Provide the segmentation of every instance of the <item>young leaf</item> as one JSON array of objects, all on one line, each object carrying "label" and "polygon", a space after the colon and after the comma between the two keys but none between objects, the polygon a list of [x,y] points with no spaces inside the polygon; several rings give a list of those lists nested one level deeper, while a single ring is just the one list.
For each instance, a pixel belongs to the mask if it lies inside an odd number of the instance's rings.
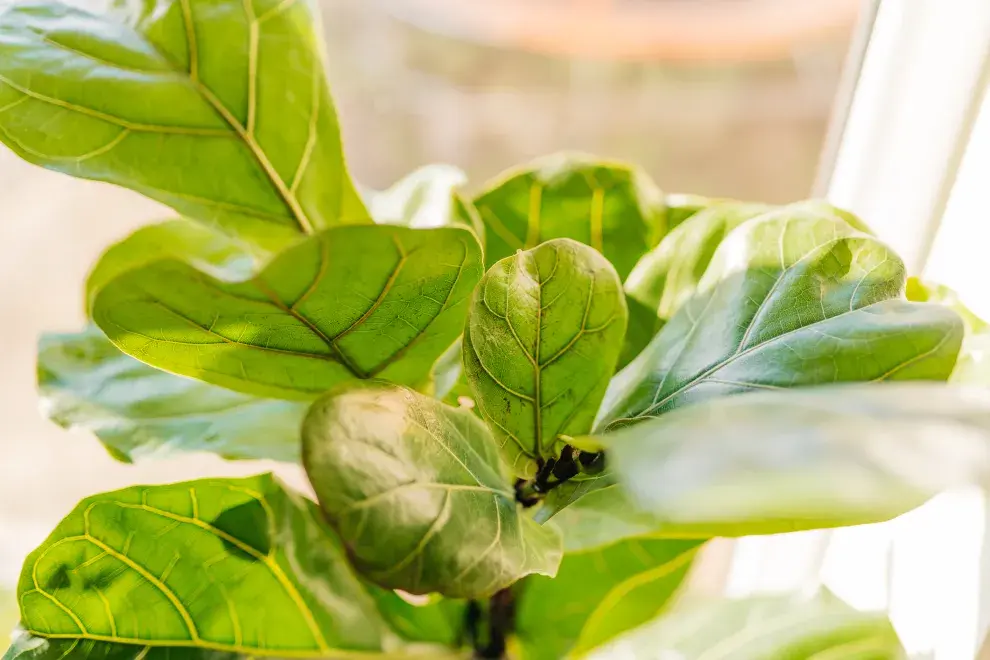
[{"label": "young leaf", "polygon": [[663,232],[663,196],[644,173],[629,166],[599,162],[583,156],[560,154],[509,172],[472,201],[485,227],[485,254],[488,267],[522,249],[530,249],[553,238],[570,238],[595,248],[611,262],[621,277],[625,277],[639,258],[657,243]]},{"label": "young leaf", "polygon": [[537,525],[519,510],[489,430],[473,414],[394,385],[372,381],[337,390],[314,404],[303,426],[303,461],[322,509],[340,533],[361,573],[383,586],[413,593],[439,592],[452,597],[485,597],[529,574],[554,575],[561,557],[560,538],[554,529]]},{"label": "young leaf", "polygon": [[93,318],[118,348],[156,367],[246,393],[284,398],[312,398],[347,379],[378,377],[413,386],[424,386],[436,359],[458,338],[469,296],[481,275],[481,251],[472,233],[459,227],[422,230],[383,226],[347,226],[329,230],[288,249],[251,280],[237,283],[221,282],[179,261],[159,261],[125,273],[105,286],[96,297]]},{"label": "young leaf", "polygon": [[220,279],[235,281],[250,278],[262,259],[266,259],[270,254],[209,227],[186,219],[177,218],[142,227],[106,250],[87,278],[86,285],[87,310],[91,310],[97,294],[106,285],[114,279],[129,270],[163,259],[174,259],[181,260],[202,271]]},{"label": "young leaf", "polygon": [[521,585],[522,594],[517,609],[517,633],[524,660],[555,660],[559,658],[582,656],[619,635],[656,618],[670,601],[683,581],[700,545],[698,541],[666,540],[640,537],[593,549],[566,553],[555,578],[535,576],[526,579]]},{"label": "young leaf", "polygon": [[370,222],[345,169],[336,115],[324,81],[320,42],[312,3],[271,0],[168,0],[152,3],[118,3],[107,13],[93,13],[56,0],[34,0],[8,6],[0,18],[0,139],[25,159],[53,170],[125,186],[166,204],[188,217],[221,223],[228,232],[265,240],[312,232],[341,223]]},{"label": "young leaf", "polygon": [[941,384],[889,383],[844,385],[738,395],[689,406],[604,437],[615,477],[639,509],[654,516],[657,533],[669,536],[735,536],[776,533],[879,522],[911,510],[939,492],[968,484],[990,483],[990,394],[982,389],[962,389]]},{"label": "young leaf", "polygon": [[454,197],[454,192],[468,180],[466,174],[457,167],[441,164],[435,164],[422,167],[408,175],[387,190],[366,193],[366,205],[377,223],[404,226],[414,228],[428,228],[446,226],[460,222]]},{"label": "young leaf", "polygon": [[882,613],[857,611],[828,592],[822,592],[810,599],[787,595],[763,596],[734,600],[682,602],[656,623],[631,636],[623,648],[640,660],[703,660],[725,659],[740,660],[840,660],[906,660],[907,656],[887,616]]},{"label": "young leaf", "polygon": [[669,320],[681,305],[697,292],[698,284],[719,245],[731,230],[748,220],[768,212],[771,208],[765,205],[736,202],[722,202],[714,204],[692,216],[668,233],[658,246],[642,257],[625,281],[625,290],[630,298],[651,309],[664,320]]},{"label": "young leaf", "polygon": [[349,566],[345,552],[312,503],[290,492],[268,474],[245,479],[212,479],[161,486],[140,486],[86,498],[60,523],[50,537],[27,558],[18,587],[23,626],[29,633],[57,639],[88,640],[154,647],[184,647],[248,655],[290,655],[296,657],[326,657],[351,651],[381,652],[394,643],[371,595]]},{"label": "young leaf", "polygon": [[81,429],[94,433],[115,457],[129,462],[178,451],[210,451],[226,458],[247,459],[267,459],[295,462],[300,458],[299,428],[306,410],[306,404],[250,396],[199,381],[173,375],[148,366],[122,353],[97,328],[90,327],[77,334],[43,335],[39,343],[38,366],[38,384],[43,413],[56,423],[68,429]]},{"label": "young leaf", "polygon": [[906,278],[902,262],[883,244],[831,218],[772,214],[741,225],[719,247],[699,286],[699,293],[683,306],[641,355],[614,379],[606,395],[601,421],[609,425],[655,416],[679,406],[741,391],[851,381],[924,379],[946,380],[953,368],[963,335],[962,323],[954,312],[941,306],[901,300]]},{"label": "young leaf", "polygon": [[538,462],[556,455],[566,442],[561,436],[587,434],[620,354],[628,315],[618,276],[605,258],[592,249],[569,239],[556,239],[498,262],[482,279],[472,299],[463,339],[465,371],[481,414],[492,425],[508,463],[519,476],[533,476]]}]

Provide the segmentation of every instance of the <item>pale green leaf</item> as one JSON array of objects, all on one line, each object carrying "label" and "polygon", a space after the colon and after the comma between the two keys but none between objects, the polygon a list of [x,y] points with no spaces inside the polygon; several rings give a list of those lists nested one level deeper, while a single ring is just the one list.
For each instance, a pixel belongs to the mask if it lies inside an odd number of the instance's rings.
[{"label": "pale green leaf", "polygon": [[337,390],[315,403],[303,427],[303,461],[323,511],[339,531],[360,571],[380,585],[413,593],[439,592],[454,597],[485,597],[529,574],[554,575],[561,556],[560,537],[554,528],[539,526],[520,511],[490,432],[475,415],[397,386],[372,381]]},{"label": "pale green leaf", "polygon": [[208,451],[230,459],[268,459],[297,462],[300,455],[300,426],[306,410],[306,404],[251,396],[192,379],[173,375],[148,366],[122,353],[96,328],[90,327],[79,334],[44,334],[39,343],[38,366],[38,384],[43,414],[66,429],[81,429],[95,434],[115,457],[128,462],[183,451]]},{"label": "pale green leaf", "polygon": [[521,595],[517,608],[517,634],[523,660],[555,660],[559,658],[582,656],[612,639],[659,616],[673,597],[683,581],[700,545],[698,541],[680,541],[641,537],[629,539],[603,547],[566,553],[555,578],[535,576],[526,579],[520,586]]},{"label": "pale green leaf", "polygon": [[377,223],[404,226],[414,228],[427,228],[445,226],[458,222],[459,218],[454,196],[457,189],[468,181],[466,174],[458,168],[450,165],[437,164],[421,167],[399,181],[387,190],[366,193],[366,203],[372,216]]},{"label": "pale green leaf", "polygon": [[685,303],[640,356],[614,378],[606,395],[601,420],[605,426],[656,416],[680,406],[748,390],[771,389],[849,381],[900,380],[945,380],[950,376],[964,334],[960,317],[944,306],[903,301],[906,276],[902,262],[887,247],[843,222],[826,217],[773,213],[740,225],[721,243],[698,287],[698,294]]},{"label": "pale green leaf", "polygon": [[284,251],[254,278],[237,284],[217,280],[178,260],[159,261],[125,273],[105,286],[98,295],[93,310],[94,320],[121,350],[153,366],[246,393],[284,398],[312,398],[346,380],[377,377],[414,386],[426,386],[434,363],[460,335],[468,298],[481,274],[481,253],[470,230],[453,228],[415,230],[389,226],[348,226],[327,230]]},{"label": "pale green leaf", "polygon": [[641,259],[625,281],[625,288],[630,297],[655,310],[662,320],[669,320],[684,303],[697,293],[698,286],[714,255],[717,248],[733,229],[754,218],[769,215],[809,221],[817,218],[837,220],[865,233],[869,233],[868,229],[856,216],[819,200],[808,200],[781,207],[773,207],[761,204],[722,200],[711,202],[702,209],[688,217],[680,226],[672,227],[659,245]]},{"label": "pale green leaf", "polygon": [[697,213],[714,204],[719,203],[720,200],[713,199],[698,195],[675,193],[665,195],[665,219],[666,231],[670,232],[685,221]]},{"label": "pale green leaf", "polygon": [[641,352],[646,348],[665,323],[652,308],[648,307],[630,296],[625,295],[628,314],[628,320],[627,327],[620,356],[616,366],[617,370],[624,368]]},{"label": "pale green leaf", "polygon": [[105,285],[125,272],[158,260],[167,259],[181,260],[214,277],[226,280],[249,279],[263,259],[268,258],[270,254],[199,223],[180,218],[144,226],[106,250],[88,276],[86,283],[87,310],[91,309],[96,296]]},{"label": "pale green leaf", "polygon": [[520,252],[495,264],[481,280],[472,299],[463,339],[465,371],[481,415],[490,423],[509,465],[518,476],[534,476],[538,464],[559,453],[568,436],[586,434],[591,428],[599,404],[618,361],[626,326],[627,312],[619,278],[607,260],[594,250],[570,239],[556,239],[524,252]]},{"label": "pale green leaf", "polygon": [[320,38],[313,3],[307,0],[163,0],[159,2],[114,2],[108,12],[96,13],[53,0],[34,0],[9,4],[0,19],[0,139],[27,160],[71,175],[123,185],[171,206],[185,216],[219,223],[230,233],[280,241],[299,231],[309,233],[341,223],[370,222],[345,169],[336,116],[325,82]]},{"label": "pale green leaf", "polygon": [[683,408],[605,436],[613,475],[636,506],[656,519],[655,533],[670,536],[734,536],[776,533],[879,522],[909,511],[940,492],[967,484],[990,484],[990,391],[929,383],[882,383],[837,385],[731,396]]},{"label": "pale green leaf", "polygon": [[654,624],[631,636],[623,646],[641,660],[778,660],[906,660],[907,656],[887,616],[882,613],[857,611],[828,592],[822,592],[809,599],[791,595],[753,597],[736,600],[685,601]]},{"label": "pale green leaf", "polygon": [[[539,521],[544,522],[551,519],[563,531],[565,552],[585,551],[602,547],[627,539],[644,536],[660,536],[664,531],[663,523],[648,512],[638,509],[624,490],[619,487],[611,472],[593,478],[569,481],[551,491],[541,504],[534,518]],[[676,533],[663,534],[663,538],[678,537]],[[696,534],[687,535],[696,538]]]},{"label": "pale green leaf", "polygon": [[661,319],[668,320],[693,295],[718,246],[730,231],[744,222],[771,210],[767,205],[736,202],[716,203],[693,215],[666,235],[659,245],[642,257],[625,281],[625,289],[629,297],[655,312]]},{"label": "pale green leaf", "polygon": [[[355,652],[378,653],[398,648],[401,644],[379,612],[377,602],[349,564],[344,550],[313,504],[287,490],[268,474],[244,479],[212,479],[161,486],[140,486],[86,498],[60,523],[50,537],[27,558],[18,588],[23,626],[29,633],[57,639],[84,640],[145,646],[191,648],[251,656],[327,657]],[[130,654],[119,649],[100,649],[102,655],[117,657]]]},{"label": "pale green leaf", "polygon": [[510,171],[474,198],[473,203],[485,228],[486,265],[490,266],[522,249],[530,249],[553,238],[570,238],[595,248],[608,259],[623,279],[642,255],[656,245],[664,229],[663,196],[644,173],[630,166],[597,161],[589,157],[570,154],[558,154]]},{"label": "pale green leaf", "polygon": [[990,328],[989,324],[971,311],[962,301],[957,292],[947,286],[922,280],[912,276],[907,282],[906,289],[906,296],[908,300],[918,302],[926,302],[944,305],[956,312],[963,321],[966,333],[974,335],[985,332]]}]

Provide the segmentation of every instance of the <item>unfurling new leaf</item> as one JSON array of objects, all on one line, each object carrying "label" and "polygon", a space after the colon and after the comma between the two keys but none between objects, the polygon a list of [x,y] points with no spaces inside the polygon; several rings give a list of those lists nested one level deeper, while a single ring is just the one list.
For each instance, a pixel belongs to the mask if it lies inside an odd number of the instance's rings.
[{"label": "unfurling new leaf", "polygon": [[618,276],[607,260],[594,250],[570,239],[557,239],[499,261],[482,279],[471,302],[463,340],[464,366],[481,415],[489,422],[512,469],[520,476],[533,476],[540,462],[557,455],[569,436],[588,433],[620,354],[628,315]]},{"label": "unfurling new leaf", "polygon": [[481,274],[481,251],[471,231],[459,228],[413,229],[383,226],[351,226],[332,229],[306,240],[282,253],[251,280],[233,283],[217,280],[178,260],[159,261],[125,273],[101,288],[93,307],[94,320],[121,350],[154,366],[250,394],[297,399],[312,398],[344,381],[377,377],[417,387],[426,386],[435,361],[460,335],[468,298]]},{"label": "unfurling new leaf", "polygon": [[486,597],[529,574],[554,575],[561,557],[560,538],[555,529],[538,525],[520,511],[490,432],[475,415],[398,386],[373,380],[338,389],[314,404],[303,426],[303,461],[321,507],[347,545],[358,570],[380,585],[413,593],[438,592],[451,597]]}]

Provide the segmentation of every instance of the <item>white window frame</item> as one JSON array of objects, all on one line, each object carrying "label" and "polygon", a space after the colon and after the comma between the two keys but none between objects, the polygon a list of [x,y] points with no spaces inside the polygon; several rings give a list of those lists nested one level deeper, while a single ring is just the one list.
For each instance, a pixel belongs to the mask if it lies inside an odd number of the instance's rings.
[{"label": "white window frame", "polygon": [[[854,42],[814,193],[858,214],[903,257],[912,274],[923,274],[959,290],[964,300],[985,317],[990,314],[990,240],[990,205],[979,208],[990,181],[990,3],[985,0],[871,0],[863,4],[860,35]],[[862,609],[887,609],[912,657],[939,660],[968,660],[974,656],[990,621],[990,530],[988,501],[977,491],[944,494],[920,509],[889,523],[840,530],[740,539],[735,546],[724,590],[733,596],[827,586]],[[975,256],[983,245],[983,259]]]}]

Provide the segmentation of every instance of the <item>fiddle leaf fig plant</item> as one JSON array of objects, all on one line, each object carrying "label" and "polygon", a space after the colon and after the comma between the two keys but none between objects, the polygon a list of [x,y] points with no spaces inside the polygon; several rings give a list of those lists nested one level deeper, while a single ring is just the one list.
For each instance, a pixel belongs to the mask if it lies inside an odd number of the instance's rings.
[{"label": "fiddle leaf fig plant", "polygon": [[[348,174],[323,69],[314,5],[308,0],[159,0],[154,3],[31,0],[6,5],[0,14],[0,141],[25,158],[51,169],[132,188],[173,208],[180,215],[142,228],[108,248],[84,284],[86,324],[78,332],[43,335],[38,349],[38,384],[44,413],[56,424],[93,433],[121,462],[204,451],[230,459],[267,459],[304,470],[311,487],[303,493],[272,474],[133,487],[85,498],[26,559],[17,589],[20,623],[4,660],[327,658],[474,658],[538,660],[591,655],[654,620],[680,658],[701,657],[720,642],[669,632],[728,610],[723,602],[677,609],[708,539],[875,522],[904,513],[942,490],[990,478],[990,401],[981,360],[987,326],[946,289],[910,280],[901,260],[857,218],[818,199],[781,206],[664,193],[638,168],[569,153],[538,160],[479,186],[449,164],[424,167],[382,193],[355,186]],[[835,622],[811,615],[790,633],[752,650],[752,657],[780,658],[813,637],[807,652],[838,657],[861,618],[843,606]],[[900,657],[895,635],[871,637],[877,657]]]}]

